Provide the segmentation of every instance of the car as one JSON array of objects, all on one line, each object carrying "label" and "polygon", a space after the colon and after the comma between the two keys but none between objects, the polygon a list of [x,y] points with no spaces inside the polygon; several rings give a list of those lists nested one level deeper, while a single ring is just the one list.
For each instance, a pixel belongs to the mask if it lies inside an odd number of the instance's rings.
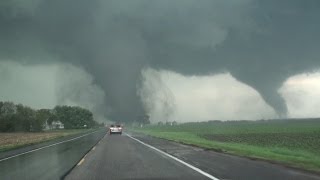
[{"label": "car", "polygon": [[123,129],[121,125],[110,125],[109,129],[109,133],[110,135],[115,134],[120,134],[121,136],[122,132],[122,128]]}]

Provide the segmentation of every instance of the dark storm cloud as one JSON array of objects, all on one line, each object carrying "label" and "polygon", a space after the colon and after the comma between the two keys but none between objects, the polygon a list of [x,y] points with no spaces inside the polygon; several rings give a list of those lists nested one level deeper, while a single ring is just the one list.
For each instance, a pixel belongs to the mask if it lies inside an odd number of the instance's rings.
[{"label": "dark storm cloud", "polygon": [[143,112],[141,104],[137,94],[137,85],[143,68],[147,67],[168,69],[187,75],[201,75],[224,71],[229,71],[234,77],[256,89],[262,96],[280,115],[284,115],[287,111],[283,100],[279,95],[277,91],[285,79],[294,74],[312,70],[320,67],[319,55],[320,43],[320,24],[318,20],[320,16],[320,2],[316,0],[305,1],[301,0],[273,1],[203,0],[130,0],[126,1],[80,0],[5,0],[0,2],[0,59],[11,59],[28,63],[55,63],[53,59],[83,67],[95,77],[95,81],[104,89],[107,96],[107,102],[113,109],[112,117],[130,119]]}]

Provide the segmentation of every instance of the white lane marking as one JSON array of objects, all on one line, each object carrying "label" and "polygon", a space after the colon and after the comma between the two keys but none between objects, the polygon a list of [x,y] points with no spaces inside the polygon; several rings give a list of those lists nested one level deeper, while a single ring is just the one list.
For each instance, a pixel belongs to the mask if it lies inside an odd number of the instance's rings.
[{"label": "white lane marking", "polygon": [[134,140],[154,150],[175,160],[175,161],[179,162],[188,167],[209,178],[210,179],[215,180],[219,180],[219,179],[205,172],[198,168],[193,166],[190,164],[175,157],[159,149],[155,148],[155,147],[145,143],[133,137],[126,133],[125,134],[125,135]]},{"label": "white lane marking", "polygon": [[76,165],[79,166],[85,161],[85,158],[81,159],[81,161]]},{"label": "white lane marking", "polygon": [[67,140],[56,143],[42,147],[38,148],[25,152],[11,156],[10,156],[6,158],[0,159],[0,162],[8,160],[19,156],[27,154],[40,150],[54,146],[68,142],[76,140],[89,135],[95,133],[99,131],[93,131],[95,132],[88,133],[81,136],[77,137]]}]

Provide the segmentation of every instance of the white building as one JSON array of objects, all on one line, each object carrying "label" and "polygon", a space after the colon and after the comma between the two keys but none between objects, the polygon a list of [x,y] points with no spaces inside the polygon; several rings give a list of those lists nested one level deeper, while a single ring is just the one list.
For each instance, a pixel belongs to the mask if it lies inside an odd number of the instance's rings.
[{"label": "white building", "polygon": [[64,124],[60,121],[53,121],[50,126],[47,121],[46,125],[45,130],[60,129],[64,129]]}]

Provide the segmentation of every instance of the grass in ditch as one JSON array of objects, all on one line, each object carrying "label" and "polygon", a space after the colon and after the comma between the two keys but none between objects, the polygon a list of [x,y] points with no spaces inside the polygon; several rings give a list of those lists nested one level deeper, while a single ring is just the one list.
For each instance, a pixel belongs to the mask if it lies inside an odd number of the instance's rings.
[{"label": "grass in ditch", "polygon": [[141,128],[135,128],[134,130],[150,135],[187,144],[195,145],[205,148],[248,157],[269,160],[291,166],[320,172],[320,121],[313,119],[311,120],[283,120],[263,121],[247,122],[249,121],[233,122],[213,122],[191,123],[182,124],[177,126],[152,126]]},{"label": "grass in ditch", "polygon": [[93,131],[94,130],[82,129],[79,129],[75,130],[56,130],[41,132],[28,132],[8,133],[0,133],[0,152],[11,150],[22,147],[40,143],[52,140],[58,138],[64,137],[77,134],[82,133]]}]

